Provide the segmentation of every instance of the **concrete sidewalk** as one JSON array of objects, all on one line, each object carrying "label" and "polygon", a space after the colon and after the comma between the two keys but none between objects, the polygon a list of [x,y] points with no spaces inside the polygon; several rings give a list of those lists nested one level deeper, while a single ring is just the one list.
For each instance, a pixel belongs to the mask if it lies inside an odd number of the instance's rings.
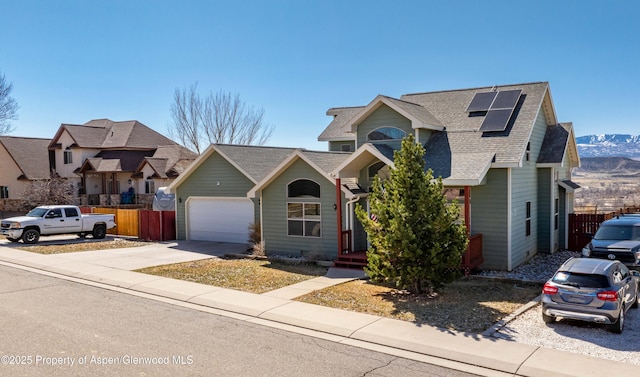
[{"label": "concrete sidewalk", "polygon": [[10,248],[4,241],[0,243],[0,261],[7,263],[62,275],[88,282],[93,282],[209,308],[236,313],[228,315],[240,319],[300,332],[311,330],[319,332],[315,336],[436,364],[454,363],[447,366],[477,374],[491,376],[577,376],[636,375],[638,366],[617,362],[481,336],[477,334],[461,333],[428,326],[418,326],[413,323],[293,301],[290,299],[306,292],[359,277],[347,270],[331,269],[335,275],[313,279],[306,282],[260,295],[178,280],[138,273],[131,270],[150,266],[203,259],[227,253],[239,252],[246,245],[220,244],[201,242],[173,241],[135,248],[106,250],[50,255],[41,255]]}]

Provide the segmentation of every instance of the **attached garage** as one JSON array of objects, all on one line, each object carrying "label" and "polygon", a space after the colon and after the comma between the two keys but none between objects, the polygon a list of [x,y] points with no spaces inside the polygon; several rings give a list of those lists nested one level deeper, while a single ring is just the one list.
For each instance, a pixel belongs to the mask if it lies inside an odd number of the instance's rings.
[{"label": "attached garage", "polygon": [[187,239],[192,240],[237,243],[248,243],[248,227],[254,220],[254,204],[249,198],[191,197],[186,202],[186,217]]}]

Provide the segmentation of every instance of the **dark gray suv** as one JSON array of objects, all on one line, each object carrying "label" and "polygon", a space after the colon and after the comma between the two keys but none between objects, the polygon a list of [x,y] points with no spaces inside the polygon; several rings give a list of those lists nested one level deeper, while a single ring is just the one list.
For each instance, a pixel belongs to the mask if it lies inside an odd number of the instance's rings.
[{"label": "dark gray suv", "polygon": [[582,249],[582,257],[619,260],[631,269],[640,269],[640,215],[636,214],[617,216],[602,223],[590,242]]},{"label": "dark gray suv", "polygon": [[551,279],[544,284],[541,298],[542,308],[542,316],[545,323],[555,322],[556,317],[606,324],[610,331],[620,334],[623,330],[625,313],[630,307],[638,308],[638,287],[640,279],[640,272],[632,271],[619,261],[615,260],[589,259],[583,258],[572,258],[563,263]]}]

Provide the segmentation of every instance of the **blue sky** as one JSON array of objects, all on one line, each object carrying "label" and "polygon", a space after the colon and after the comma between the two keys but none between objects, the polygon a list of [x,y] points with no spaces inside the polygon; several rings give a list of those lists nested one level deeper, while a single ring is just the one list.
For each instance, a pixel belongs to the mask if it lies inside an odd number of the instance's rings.
[{"label": "blue sky", "polygon": [[325,111],[331,107],[367,105],[378,93],[394,97],[410,93],[540,81],[549,81],[559,121],[573,121],[577,136],[605,133],[640,134],[640,80],[639,1],[488,1],[349,1],[133,1],[0,1],[2,32],[0,43],[0,70],[14,85],[13,95],[21,107],[13,135],[52,138],[61,123],[82,124],[92,119],[138,120],[166,135],[174,90],[197,83],[200,93],[222,90],[239,94],[247,104],[265,108],[266,120],[276,127],[268,145],[327,149],[317,138],[330,121]]}]

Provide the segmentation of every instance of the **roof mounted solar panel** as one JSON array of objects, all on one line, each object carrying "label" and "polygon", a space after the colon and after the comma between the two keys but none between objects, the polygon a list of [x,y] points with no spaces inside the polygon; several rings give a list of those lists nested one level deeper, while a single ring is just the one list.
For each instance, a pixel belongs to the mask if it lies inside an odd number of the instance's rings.
[{"label": "roof mounted solar panel", "polygon": [[512,108],[510,109],[492,109],[488,111],[486,115],[480,128],[480,131],[485,132],[500,132],[505,130],[510,119],[514,109]]},{"label": "roof mounted solar panel", "polygon": [[506,91],[499,91],[495,99],[491,105],[490,110],[505,109],[513,109],[516,105],[520,97],[522,90],[510,90]]},{"label": "roof mounted solar panel", "polygon": [[481,93],[476,93],[474,97],[468,107],[466,112],[471,112],[488,111],[492,104],[498,92],[483,92]]}]

